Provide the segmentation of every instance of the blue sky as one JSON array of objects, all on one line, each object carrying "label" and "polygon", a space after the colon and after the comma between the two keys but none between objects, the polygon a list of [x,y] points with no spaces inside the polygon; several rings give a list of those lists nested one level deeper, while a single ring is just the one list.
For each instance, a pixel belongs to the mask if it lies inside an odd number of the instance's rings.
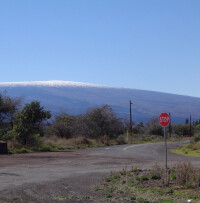
[{"label": "blue sky", "polygon": [[194,0],[76,0],[0,0],[0,82],[21,81],[34,81],[57,80],[75,81],[121,87],[151,90],[200,97],[200,11],[200,0]]}]

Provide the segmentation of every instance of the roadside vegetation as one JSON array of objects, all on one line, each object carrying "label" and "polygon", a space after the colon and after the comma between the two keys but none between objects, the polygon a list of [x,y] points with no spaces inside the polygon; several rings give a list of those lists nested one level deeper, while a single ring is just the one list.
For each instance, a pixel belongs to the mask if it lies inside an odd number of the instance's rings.
[{"label": "roadside vegetation", "polygon": [[[170,149],[171,152],[174,153],[186,156],[200,157],[200,120],[198,121],[196,121],[192,123],[192,135],[194,136],[190,137],[190,144],[185,145],[180,147],[181,148],[174,149]],[[187,123],[188,123],[187,119],[186,122]]]},{"label": "roadside vegetation", "polygon": [[[40,103],[39,101],[33,101],[24,105],[22,103],[19,99],[11,98],[4,93],[0,94],[0,141],[7,142],[9,151],[9,153],[22,153],[50,151],[54,151],[66,149],[96,147],[131,143],[158,142],[163,141],[163,129],[159,124],[157,118],[153,118],[147,122],[132,123],[133,128],[132,135],[129,133],[130,125],[128,120],[118,118],[113,109],[109,105],[105,105],[88,109],[85,114],[75,115],[71,115],[65,112],[61,112],[53,117],[50,111],[46,110]],[[187,122],[183,125],[177,125],[173,124],[168,127],[168,141],[174,141],[182,139],[187,139],[188,136],[194,136],[195,143],[192,148],[199,146],[197,132],[200,132],[199,123],[193,123],[191,131],[187,120]]]},{"label": "roadside vegetation", "polygon": [[200,133],[195,135],[194,136],[190,141],[190,144],[188,144],[176,149],[173,149],[169,150],[173,153],[174,153],[186,156],[200,157]]},{"label": "roadside vegetation", "polygon": [[94,189],[97,195],[98,195],[105,199],[105,201],[118,202],[123,202],[152,203],[160,203],[191,202],[200,202],[200,171],[193,168],[190,162],[179,162],[173,167],[168,169],[168,175],[166,180],[166,172],[163,168],[156,164],[155,164],[151,170],[143,170],[133,166],[131,170],[121,170],[123,171],[111,173],[108,177],[105,178],[101,184],[95,186]]}]

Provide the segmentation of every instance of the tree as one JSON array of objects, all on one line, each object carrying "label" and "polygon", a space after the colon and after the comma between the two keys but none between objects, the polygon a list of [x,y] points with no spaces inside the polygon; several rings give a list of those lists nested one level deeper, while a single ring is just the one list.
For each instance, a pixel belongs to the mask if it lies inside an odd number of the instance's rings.
[{"label": "tree", "polygon": [[153,118],[146,123],[146,128],[145,126],[146,132],[146,134],[158,135],[162,136],[163,134],[163,129],[159,123],[158,117],[154,117],[156,118]]},{"label": "tree", "polygon": [[133,134],[143,134],[144,132],[144,126],[143,122],[140,122],[140,123],[133,127]]},{"label": "tree", "polygon": [[40,126],[42,122],[50,118],[51,116],[50,111],[48,111],[44,110],[44,107],[39,104],[41,103],[37,101],[33,101],[29,104],[26,104],[22,110],[17,116],[16,121],[16,123],[14,127],[14,131],[16,132],[16,139],[23,145],[32,145],[34,140],[35,136],[41,135],[41,130]]},{"label": "tree", "polygon": [[[175,134],[182,136],[189,136],[190,134],[190,128],[187,124],[181,125],[183,124],[179,124],[174,126],[174,130]],[[191,132],[192,137],[194,133],[194,127],[192,127]]]},{"label": "tree", "polygon": [[108,105],[105,105],[99,108],[93,108],[88,110],[86,115],[88,120],[88,128],[89,128],[91,133],[90,136],[94,137],[98,137],[106,135],[110,137],[116,136],[123,132],[124,127],[123,126],[122,122],[116,116],[112,108]]},{"label": "tree", "polygon": [[20,106],[20,101],[19,99],[15,99],[11,98],[4,93],[5,94],[0,94],[0,136],[2,137],[8,131],[12,129],[13,127],[14,119],[16,114],[18,110],[19,104]]},{"label": "tree", "polygon": [[53,122],[52,126],[53,132],[54,132],[56,136],[61,137],[70,138],[74,136],[75,134],[75,129],[76,131],[75,126],[76,118],[77,117],[66,114],[63,114],[65,115],[60,115],[56,116]]}]

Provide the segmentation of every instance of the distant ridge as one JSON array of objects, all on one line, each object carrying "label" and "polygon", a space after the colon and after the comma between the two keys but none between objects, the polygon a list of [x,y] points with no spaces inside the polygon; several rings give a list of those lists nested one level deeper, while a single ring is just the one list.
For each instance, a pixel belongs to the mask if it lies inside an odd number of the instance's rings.
[{"label": "distant ridge", "polygon": [[129,117],[129,100],[132,100],[133,104],[133,119],[136,121],[145,121],[155,116],[157,116],[162,112],[170,112],[172,116],[172,120],[175,122],[184,122],[186,118],[188,118],[191,113],[193,120],[200,118],[200,98],[180,95],[159,92],[117,87],[111,87],[100,85],[79,82],[63,81],[56,81],[43,81],[21,82],[8,82],[0,83],[0,92],[6,91],[11,97],[19,97],[23,98],[23,102],[26,103],[35,100],[37,100],[54,114],[64,110],[65,111],[71,114],[76,114],[85,113],[88,108],[93,107],[97,107],[106,104],[110,105],[120,117],[128,119]]}]

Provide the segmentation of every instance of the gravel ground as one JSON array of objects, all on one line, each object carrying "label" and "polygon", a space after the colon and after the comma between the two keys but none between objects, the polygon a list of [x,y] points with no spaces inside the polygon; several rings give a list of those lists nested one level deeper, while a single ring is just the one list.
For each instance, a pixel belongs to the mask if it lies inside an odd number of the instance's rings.
[{"label": "gravel ground", "polygon": [[[110,173],[110,171],[117,171],[123,168],[129,168],[132,166],[136,166],[144,169],[146,168],[150,168],[156,163],[164,166],[165,162],[164,145],[163,143],[156,143],[154,144],[126,145],[80,150],[71,150],[59,152],[25,154],[17,155],[0,155],[0,202],[106,202],[101,195],[95,192],[94,187],[101,182],[104,176]],[[200,159],[198,158],[190,158],[172,154],[169,153],[168,159],[169,159],[168,165],[174,165],[178,160],[189,159],[195,167],[200,167],[199,163]],[[186,142],[168,143],[169,148],[176,147]]]}]

